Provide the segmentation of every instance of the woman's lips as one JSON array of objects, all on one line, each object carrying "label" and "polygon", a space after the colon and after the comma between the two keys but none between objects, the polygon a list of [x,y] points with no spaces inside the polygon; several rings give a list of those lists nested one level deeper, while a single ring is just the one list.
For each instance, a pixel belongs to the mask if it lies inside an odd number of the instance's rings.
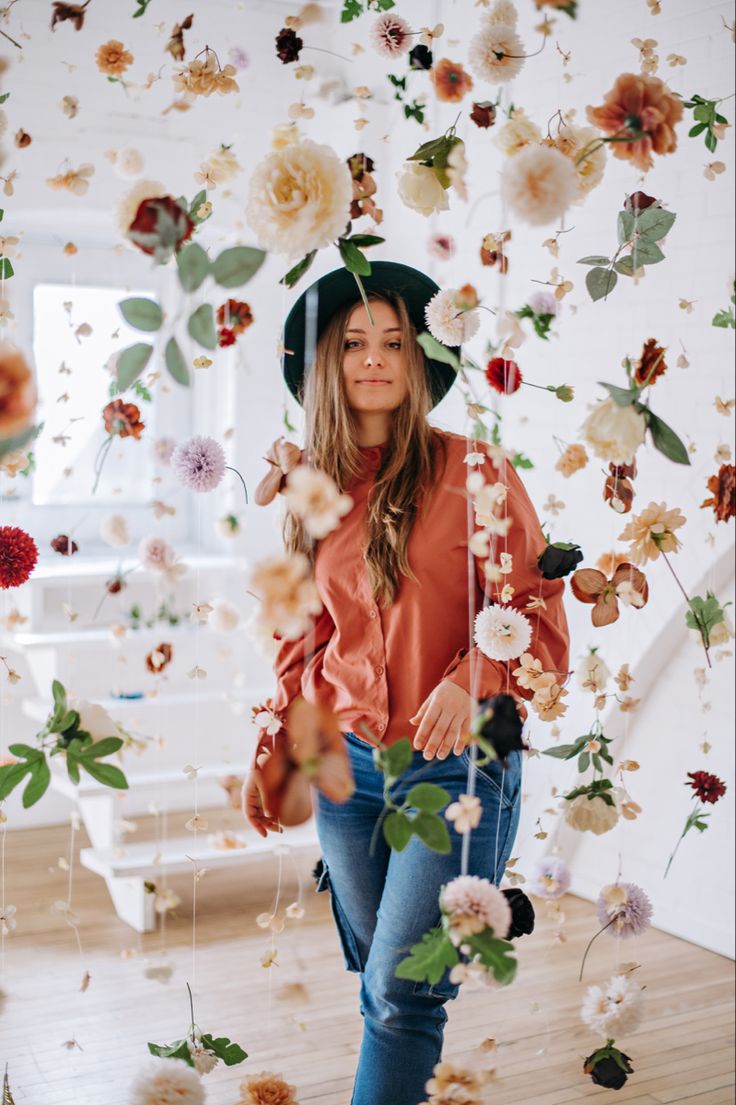
[{"label": "woman's lips", "polygon": [[366,379],[364,380],[358,380],[357,383],[372,386],[388,386],[391,382],[384,379]]}]

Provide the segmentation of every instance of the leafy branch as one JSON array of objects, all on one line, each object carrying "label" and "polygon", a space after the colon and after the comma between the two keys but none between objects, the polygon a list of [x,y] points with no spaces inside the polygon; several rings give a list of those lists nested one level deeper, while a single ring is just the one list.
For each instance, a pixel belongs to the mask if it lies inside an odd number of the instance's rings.
[{"label": "leafy branch", "polygon": [[[624,210],[618,212],[617,221],[618,247],[612,258],[600,255],[592,255],[579,259],[579,263],[593,266],[586,276],[586,286],[593,301],[606,298],[618,282],[618,274],[631,277],[638,267],[661,262],[665,256],[657,242],[665,237],[674,223],[677,215],[661,207],[657,201],[642,210],[637,206],[630,204],[630,196],[626,202]],[[622,252],[630,246],[631,252],[621,257]]]}]

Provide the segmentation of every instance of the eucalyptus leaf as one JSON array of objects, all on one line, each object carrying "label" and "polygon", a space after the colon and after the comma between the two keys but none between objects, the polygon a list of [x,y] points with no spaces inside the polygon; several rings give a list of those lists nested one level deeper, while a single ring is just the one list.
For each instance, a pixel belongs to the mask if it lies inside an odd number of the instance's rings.
[{"label": "eucalyptus leaf", "polygon": [[176,339],[172,336],[166,344],[164,358],[166,366],[172,378],[184,386],[189,386],[190,382],[190,376],[189,369]]},{"label": "eucalyptus leaf", "polygon": [[225,250],[219,254],[211,264],[211,272],[214,279],[221,287],[228,288],[240,287],[248,282],[262,266],[266,256],[264,251],[252,247],[236,246]]},{"label": "eucalyptus leaf", "polygon": [[616,285],[618,278],[616,272],[611,269],[597,267],[591,269],[586,276],[585,282],[591,298],[595,301],[605,298]]},{"label": "eucalyptus leaf", "polygon": [[634,215],[626,211],[619,211],[617,221],[617,232],[619,245],[623,245],[630,240],[634,230],[636,220]]},{"label": "eucalyptus leaf", "polygon": [[124,391],[135,382],[147,366],[153,352],[153,345],[146,343],[136,343],[122,351],[116,361],[116,377],[119,390]]},{"label": "eucalyptus leaf", "polygon": [[187,245],[176,254],[176,261],[179,274],[179,280],[183,289],[188,292],[193,292],[199,288],[210,271],[210,262],[207,253],[197,242]]},{"label": "eucalyptus leaf", "polygon": [[614,266],[615,271],[623,275],[632,276],[634,269],[633,261],[630,255],[626,255],[614,262]]},{"label": "eucalyptus leaf", "polygon": [[118,307],[125,321],[134,328],[142,331],[151,332],[157,331],[161,327],[163,320],[163,313],[161,307],[154,301],[144,297],[132,297],[119,302]]},{"label": "eucalyptus leaf", "polygon": [[217,338],[212,307],[209,303],[204,303],[193,312],[187,323],[187,331],[195,341],[206,349],[211,350],[215,349],[217,345]]}]

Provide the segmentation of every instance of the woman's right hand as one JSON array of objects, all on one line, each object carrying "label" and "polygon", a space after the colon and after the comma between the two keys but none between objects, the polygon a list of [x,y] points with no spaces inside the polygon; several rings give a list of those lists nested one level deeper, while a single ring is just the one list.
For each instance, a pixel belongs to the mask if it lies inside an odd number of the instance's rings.
[{"label": "woman's right hand", "polygon": [[256,768],[250,772],[243,784],[241,792],[241,808],[246,821],[265,839],[269,830],[276,832],[283,832],[283,829],[278,821],[271,817],[266,805],[261,783],[261,772]]}]

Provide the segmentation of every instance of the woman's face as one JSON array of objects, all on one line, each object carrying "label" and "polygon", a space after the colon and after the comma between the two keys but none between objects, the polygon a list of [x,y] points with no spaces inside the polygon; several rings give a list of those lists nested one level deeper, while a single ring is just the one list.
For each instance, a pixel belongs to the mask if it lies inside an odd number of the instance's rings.
[{"label": "woman's face", "polygon": [[361,413],[393,412],[405,399],[409,390],[407,365],[398,315],[390,304],[380,300],[370,301],[374,324],[370,324],[365,307],[361,302],[352,312],[347,323],[343,352],[343,372],[348,402],[353,411]]}]

